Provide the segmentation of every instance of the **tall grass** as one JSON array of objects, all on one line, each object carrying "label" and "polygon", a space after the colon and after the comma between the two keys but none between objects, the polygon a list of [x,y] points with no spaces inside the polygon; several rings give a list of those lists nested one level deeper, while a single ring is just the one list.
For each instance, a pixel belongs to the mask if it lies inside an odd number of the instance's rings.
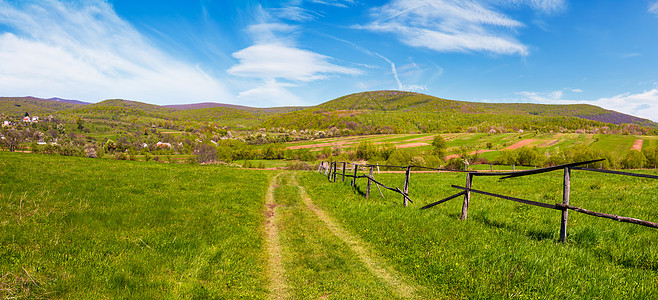
[{"label": "tall grass", "polygon": [[[401,207],[402,196],[385,190],[383,200],[374,185],[370,200],[363,197],[366,181],[361,178],[355,191],[346,183],[330,183],[318,173],[306,173],[301,181],[312,198],[348,228],[371,244],[402,273],[424,286],[421,292],[426,298],[550,298],[567,299],[614,298],[653,299],[658,298],[658,230],[570,212],[569,217],[567,244],[558,243],[560,212],[474,194],[471,199],[468,220],[459,221],[463,196],[427,210],[417,208],[458,192],[450,184],[465,186],[465,175],[452,173],[411,174],[410,197],[416,202],[407,208]],[[658,222],[658,181],[573,171],[571,204],[583,208]],[[535,176],[503,180],[478,177],[474,179],[473,188],[547,203],[561,203],[562,172],[554,172]],[[402,187],[404,174],[375,174],[375,178],[391,186]]]},{"label": "tall grass", "polygon": [[0,297],[131,298],[262,298],[266,295],[263,271],[265,262],[262,256],[262,206],[269,173],[210,166],[198,166],[105,160],[0,152],[0,267]]}]

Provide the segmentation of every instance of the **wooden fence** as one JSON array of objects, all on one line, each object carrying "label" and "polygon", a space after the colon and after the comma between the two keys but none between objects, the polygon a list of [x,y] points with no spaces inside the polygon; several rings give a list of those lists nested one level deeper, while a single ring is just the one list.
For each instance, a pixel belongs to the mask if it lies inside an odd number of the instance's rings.
[{"label": "wooden fence", "polygon": [[[591,211],[586,209],[570,205],[569,200],[571,188],[571,171],[574,170],[612,174],[654,179],[658,179],[658,176],[599,169],[585,168],[581,166],[603,161],[603,159],[589,161],[579,162],[531,170],[506,172],[492,172],[458,171],[417,166],[399,166],[356,164],[344,162],[321,162],[317,172],[323,172],[330,181],[336,182],[338,164],[342,164],[342,182],[347,178],[352,178],[351,186],[355,187],[357,178],[367,178],[366,198],[370,198],[371,184],[375,183],[382,197],[384,197],[380,187],[393,191],[402,195],[402,200],[405,207],[412,201],[409,197],[409,185],[411,169],[426,169],[430,170],[467,173],[465,187],[453,185],[451,187],[462,191],[430,204],[424,206],[420,209],[427,209],[456,198],[464,196],[460,219],[466,220],[472,193],[480,194],[526,204],[561,211],[561,220],[559,241],[563,243],[566,239],[566,234],[569,210],[597,217],[607,218],[621,222],[631,223],[658,229],[658,223],[651,222],[638,219]],[[558,170],[563,170],[563,192],[562,203],[550,204],[492,193],[472,188],[474,176],[497,176],[503,179],[534,175]],[[402,189],[389,187],[376,180],[373,175],[374,167],[398,168],[405,171],[405,181]],[[357,175],[360,167],[368,171],[368,175]],[[352,166],[353,175],[347,174],[347,166]]]}]

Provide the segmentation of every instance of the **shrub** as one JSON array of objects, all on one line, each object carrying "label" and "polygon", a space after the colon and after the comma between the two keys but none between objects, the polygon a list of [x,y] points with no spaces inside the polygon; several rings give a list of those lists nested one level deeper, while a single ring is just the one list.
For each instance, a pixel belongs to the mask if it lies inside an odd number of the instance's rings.
[{"label": "shrub", "polygon": [[291,170],[312,170],[313,168],[309,163],[301,161],[296,161],[294,162],[288,162],[286,165],[286,169]]}]

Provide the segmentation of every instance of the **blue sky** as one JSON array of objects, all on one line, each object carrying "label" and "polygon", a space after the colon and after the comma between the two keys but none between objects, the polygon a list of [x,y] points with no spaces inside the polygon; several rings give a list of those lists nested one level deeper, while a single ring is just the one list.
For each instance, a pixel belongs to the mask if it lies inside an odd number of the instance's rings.
[{"label": "blue sky", "polygon": [[114,97],[156,104],[219,102],[261,107],[318,104],[346,94],[371,90],[389,89],[415,91],[448,99],[485,102],[588,103],[658,121],[658,0],[616,1],[506,0],[499,1],[479,0],[450,1],[428,0],[363,1],[359,0],[299,0],[277,1],[236,0],[165,1],[35,0],[14,1],[0,0],[0,96],[56,97],[95,102]]}]

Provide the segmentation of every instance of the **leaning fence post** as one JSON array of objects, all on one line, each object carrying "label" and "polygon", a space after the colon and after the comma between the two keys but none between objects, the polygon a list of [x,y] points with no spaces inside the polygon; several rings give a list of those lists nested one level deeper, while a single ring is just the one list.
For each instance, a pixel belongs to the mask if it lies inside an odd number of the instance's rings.
[{"label": "leaning fence post", "polygon": [[[564,170],[563,194],[563,205],[569,205],[570,185],[570,168],[566,167]],[[561,242],[565,242],[566,238],[566,230],[568,218],[568,209],[565,208],[562,212],[561,219],[560,235],[559,240]]]},{"label": "leaning fence post", "polygon": [[346,162],[343,162],[342,171],[342,180],[344,183],[345,179],[346,167]]},{"label": "leaning fence post", "polygon": [[404,191],[403,199],[403,203],[406,208],[408,205],[408,189],[410,177],[410,172],[411,166],[408,166],[406,170],[404,188],[403,193]]},{"label": "leaning fence post", "polygon": [[356,164],[354,164],[354,176],[352,182],[352,186],[355,187],[356,178],[358,170],[358,165]]},{"label": "leaning fence post", "polygon": [[320,173],[323,163],[324,162],[321,162],[318,168],[317,172]]},{"label": "leaning fence post", "polygon": [[[466,190],[466,192],[464,196],[464,200],[462,208],[462,210],[460,218],[461,220],[465,220],[467,218],[469,202],[470,202],[470,191]],[[470,189],[472,184],[472,173],[468,172],[470,173],[467,173],[466,186],[467,189]]]},{"label": "leaning fence post", "polygon": [[369,197],[371,189],[371,179],[373,175],[373,171],[374,167],[372,166],[370,166],[369,169],[369,174],[367,186],[366,193],[366,199],[369,199]]}]

